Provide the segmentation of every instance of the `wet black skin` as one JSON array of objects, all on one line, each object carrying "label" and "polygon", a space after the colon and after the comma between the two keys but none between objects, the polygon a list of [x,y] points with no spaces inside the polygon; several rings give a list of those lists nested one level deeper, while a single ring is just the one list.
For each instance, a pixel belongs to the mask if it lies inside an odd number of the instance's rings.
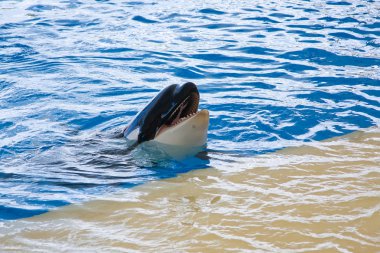
[{"label": "wet black skin", "polygon": [[123,131],[124,137],[128,136],[131,132],[137,128],[139,128],[139,132],[137,144],[154,139],[158,130],[164,125],[171,125],[178,116],[179,110],[175,110],[183,103],[185,106],[181,113],[180,117],[184,117],[192,113],[197,111],[199,100],[199,93],[195,83],[188,82],[180,86],[180,85],[173,84],[160,91],[156,97],[145,107]]}]

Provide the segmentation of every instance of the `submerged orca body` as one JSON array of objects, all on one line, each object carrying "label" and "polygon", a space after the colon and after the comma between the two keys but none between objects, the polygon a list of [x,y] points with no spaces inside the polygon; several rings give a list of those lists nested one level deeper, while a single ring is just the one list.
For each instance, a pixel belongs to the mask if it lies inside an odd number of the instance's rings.
[{"label": "submerged orca body", "polygon": [[133,141],[138,144],[148,141],[154,141],[165,144],[179,146],[203,146],[207,140],[207,133],[209,122],[209,113],[206,109],[198,112],[199,100],[200,96],[197,88],[195,84],[189,82],[180,86],[174,84],[165,88],[139,113],[136,116],[130,124],[124,129],[123,134],[126,139]]}]

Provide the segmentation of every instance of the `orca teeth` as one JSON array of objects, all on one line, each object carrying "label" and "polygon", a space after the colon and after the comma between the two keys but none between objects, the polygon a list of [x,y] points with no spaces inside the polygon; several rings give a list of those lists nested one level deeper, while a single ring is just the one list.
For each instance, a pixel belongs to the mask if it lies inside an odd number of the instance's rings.
[{"label": "orca teeth", "polygon": [[171,125],[174,126],[192,117],[197,114],[197,112],[193,112],[195,113],[192,113],[186,116],[179,119],[175,122]]}]

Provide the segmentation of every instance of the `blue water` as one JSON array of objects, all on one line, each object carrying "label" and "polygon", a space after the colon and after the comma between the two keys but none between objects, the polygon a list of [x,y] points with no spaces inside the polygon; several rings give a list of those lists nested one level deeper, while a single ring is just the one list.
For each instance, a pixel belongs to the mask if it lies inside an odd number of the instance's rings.
[{"label": "blue water", "polygon": [[[56,207],[93,198],[100,195],[155,179],[169,177],[194,169],[231,164],[236,157],[246,157],[312,141],[317,141],[380,124],[380,7],[377,1],[279,1],[268,2],[248,1],[172,1],[77,1],[73,0],[45,1],[2,0],[0,6],[0,219],[17,219],[45,212]],[[198,85],[201,95],[201,108],[211,110],[207,152],[183,161],[157,158],[156,154],[137,149],[129,152],[125,140],[112,138],[159,90],[172,83],[181,84],[190,80]]]}]

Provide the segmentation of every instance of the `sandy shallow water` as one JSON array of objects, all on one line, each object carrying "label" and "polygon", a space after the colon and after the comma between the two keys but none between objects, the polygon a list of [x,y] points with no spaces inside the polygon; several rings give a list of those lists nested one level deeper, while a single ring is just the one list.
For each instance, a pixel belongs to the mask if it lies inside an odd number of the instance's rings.
[{"label": "sandy shallow water", "polygon": [[68,206],[31,218],[2,223],[0,229],[0,242],[3,251],[46,252],[76,252],[81,251],[112,252],[219,252],[223,251],[240,252],[378,252],[380,248],[380,175],[379,169],[380,155],[380,129],[374,128],[321,142],[314,142],[306,146],[284,149],[278,152],[247,158],[241,158],[239,163],[233,164],[228,168],[214,168],[192,171],[174,178],[152,182],[86,203]]}]

